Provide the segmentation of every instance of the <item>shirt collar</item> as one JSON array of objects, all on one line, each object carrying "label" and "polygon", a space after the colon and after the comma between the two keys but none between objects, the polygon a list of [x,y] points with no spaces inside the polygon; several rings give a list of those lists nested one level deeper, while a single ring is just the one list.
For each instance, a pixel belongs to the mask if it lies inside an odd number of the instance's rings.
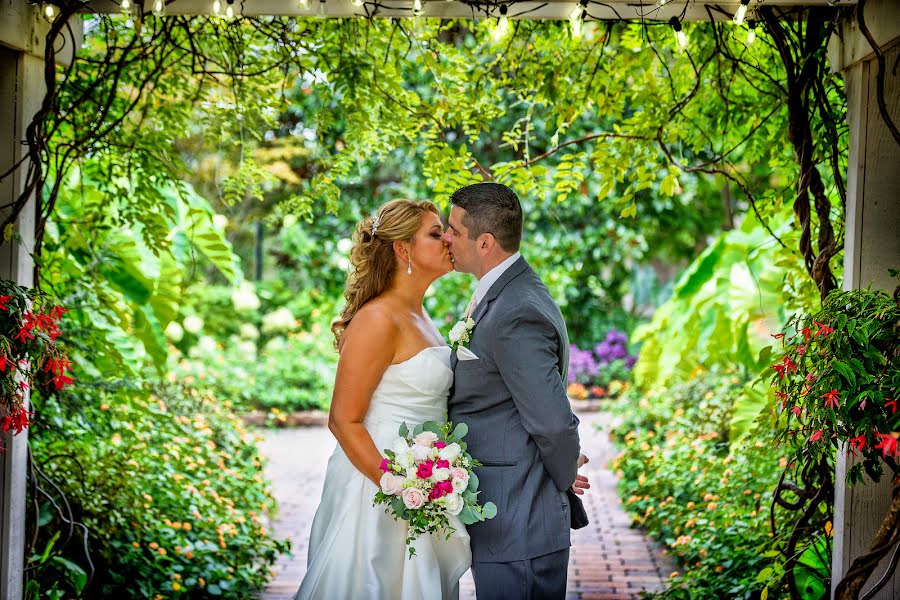
[{"label": "shirt collar", "polygon": [[521,253],[517,251],[512,255],[486,273],[478,282],[475,292],[476,305],[482,301],[491,287],[502,275],[514,263],[521,257]]}]

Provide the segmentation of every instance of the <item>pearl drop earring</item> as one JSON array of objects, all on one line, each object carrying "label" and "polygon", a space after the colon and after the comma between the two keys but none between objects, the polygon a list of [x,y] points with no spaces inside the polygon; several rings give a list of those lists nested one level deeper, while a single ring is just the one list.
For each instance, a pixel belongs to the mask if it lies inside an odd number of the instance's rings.
[{"label": "pearl drop earring", "polygon": [[407,275],[411,276],[412,274],[411,260],[408,257],[408,262]]}]

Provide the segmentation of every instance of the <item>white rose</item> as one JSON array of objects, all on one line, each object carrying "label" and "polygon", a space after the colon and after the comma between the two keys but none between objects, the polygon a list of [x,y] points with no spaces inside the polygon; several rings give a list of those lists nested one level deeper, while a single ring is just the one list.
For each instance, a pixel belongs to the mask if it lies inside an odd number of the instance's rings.
[{"label": "white rose", "polygon": [[444,497],[444,503],[448,514],[455,516],[460,514],[465,504],[464,500],[459,494],[453,493]]},{"label": "white rose", "polygon": [[405,506],[410,509],[416,509],[422,507],[426,500],[424,492],[414,487],[409,487],[402,491],[402,498]]},{"label": "white rose", "polygon": [[384,473],[381,478],[380,485],[382,492],[388,495],[398,495],[403,491],[402,484],[406,480],[391,473]]},{"label": "white rose", "polygon": [[439,456],[441,459],[446,460],[451,462],[460,456],[461,452],[461,448],[458,444],[454,442],[445,447],[440,451]]},{"label": "white rose", "polygon": [[429,447],[420,445],[418,444],[414,444],[411,449],[413,457],[418,461],[423,461],[428,459],[430,454],[431,449]]},{"label": "white rose", "polygon": [[424,431],[414,438],[414,442],[419,445],[424,446],[431,448],[438,439],[438,436],[434,433],[430,431]]},{"label": "white rose", "polygon": [[445,481],[450,478],[450,469],[444,468],[437,468],[432,470],[432,480],[436,482]]},{"label": "white rose", "polygon": [[400,454],[409,450],[409,446],[404,438],[398,436],[392,443],[391,448],[396,454]]},{"label": "white rose", "polygon": [[[406,478],[409,480],[417,480],[417,468],[411,460],[411,465],[406,468]],[[409,452],[410,459],[412,459],[411,454]]]},{"label": "white rose", "polygon": [[452,486],[455,493],[461,493],[467,489],[469,481],[457,478],[453,478],[451,481]]},{"label": "white rose", "polygon": [[412,452],[407,449],[406,451],[396,454],[395,457],[396,462],[404,469],[409,469],[414,466],[415,462]]},{"label": "white rose", "polygon": [[459,321],[453,326],[448,335],[449,340],[453,343],[456,343],[460,341],[464,333],[465,333],[466,325],[463,321]]}]

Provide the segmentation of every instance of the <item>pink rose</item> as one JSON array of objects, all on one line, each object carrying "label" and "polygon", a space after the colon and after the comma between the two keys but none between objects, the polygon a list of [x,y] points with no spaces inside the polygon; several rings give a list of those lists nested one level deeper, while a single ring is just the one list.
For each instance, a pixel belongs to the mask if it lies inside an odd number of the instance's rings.
[{"label": "pink rose", "polygon": [[392,471],[390,464],[390,460],[388,458],[384,458],[381,463],[380,468],[384,473],[388,473]]},{"label": "pink rose", "polygon": [[461,467],[453,467],[450,471],[451,478],[460,480],[468,482],[469,478],[469,473],[465,468]]},{"label": "pink rose", "polygon": [[402,491],[402,498],[405,506],[410,509],[417,509],[423,506],[426,500],[425,493],[417,488],[409,487]]},{"label": "pink rose", "polygon": [[438,459],[436,462],[436,466],[439,468],[450,468],[450,462],[446,460],[442,459]]},{"label": "pink rose", "polygon": [[434,433],[430,431],[424,431],[416,436],[413,443],[430,448],[436,444],[434,443],[438,440],[438,436]]},{"label": "pink rose", "polygon": [[433,461],[429,460],[420,464],[417,470],[417,476],[422,479],[427,479],[431,477],[433,472]]},{"label": "pink rose", "polygon": [[438,448],[439,449],[444,449],[442,448],[446,447],[446,443],[442,441],[437,441],[436,443],[435,441],[434,447]]}]

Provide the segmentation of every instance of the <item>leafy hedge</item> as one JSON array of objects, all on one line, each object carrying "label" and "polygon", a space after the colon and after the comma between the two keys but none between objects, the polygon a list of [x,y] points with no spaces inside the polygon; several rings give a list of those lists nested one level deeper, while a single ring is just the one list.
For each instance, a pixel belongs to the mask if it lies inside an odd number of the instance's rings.
[{"label": "leafy hedge", "polygon": [[665,544],[676,561],[686,569],[659,597],[672,598],[757,598],[766,583],[757,577],[773,561],[763,551],[769,542],[768,510],[772,500],[771,490],[786,462],[787,449],[772,448],[773,439],[762,434],[746,438],[730,452],[730,424],[735,400],[740,396],[745,380],[733,373],[705,373],[688,382],[657,388],[643,397],[635,392],[625,395],[615,410],[622,420],[612,433],[624,450],[612,464],[620,479],[619,490],[627,511],[650,536]]},{"label": "leafy hedge", "polygon": [[[84,385],[66,396],[41,403],[32,443],[36,463],[64,494],[76,518],[87,527],[91,559],[96,569],[93,580],[84,592],[87,597],[130,598],[194,598],[199,597],[246,598],[262,588],[270,576],[270,568],[280,554],[289,550],[289,542],[274,539],[268,528],[268,516],[274,509],[274,501],[263,473],[255,435],[244,428],[239,418],[214,398],[187,387],[161,383],[139,387],[91,389]],[[59,597],[71,597],[85,578],[77,570],[89,571],[84,552],[76,541],[68,543],[60,560],[44,562],[32,577],[45,590],[53,587],[70,592]],[[60,527],[43,527],[60,518],[46,497],[40,496],[41,513],[38,551],[50,544],[43,533]],[[42,481],[58,505],[62,497]]]}]

